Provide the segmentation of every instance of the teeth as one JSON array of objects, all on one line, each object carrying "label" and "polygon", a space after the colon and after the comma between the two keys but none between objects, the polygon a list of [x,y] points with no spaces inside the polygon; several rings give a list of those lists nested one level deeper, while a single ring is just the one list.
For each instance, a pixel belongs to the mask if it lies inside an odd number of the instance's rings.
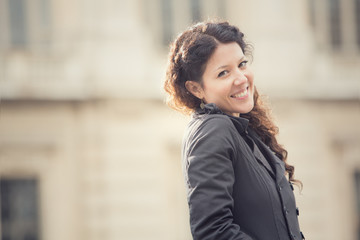
[{"label": "teeth", "polygon": [[247,93],[247,89],[245,89],[245,90],[237,94],[233,95],[235,98],[244,97]]}]

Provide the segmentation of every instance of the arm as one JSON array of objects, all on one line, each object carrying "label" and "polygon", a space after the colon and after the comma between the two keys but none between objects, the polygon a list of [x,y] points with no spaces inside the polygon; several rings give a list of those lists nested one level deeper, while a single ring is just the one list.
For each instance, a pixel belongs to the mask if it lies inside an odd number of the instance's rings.
[{"label": "arm", "polygon": [[216,117],[204,122],[189,137],[186,143],[184,155],[185,165],[185,177],[187,181],[188,193],[188,200],[190,211],[190,224],[194,240],[249,240],[253,239],[245,233],[241,231],[240,226],[233,223],[233,216],[232,212],[233,206],[233,201],[232,192],[234,181],[234,173],[232,160],[236,155],[236,145],[234,135],[234,130],[231,122],[227,118]]}]

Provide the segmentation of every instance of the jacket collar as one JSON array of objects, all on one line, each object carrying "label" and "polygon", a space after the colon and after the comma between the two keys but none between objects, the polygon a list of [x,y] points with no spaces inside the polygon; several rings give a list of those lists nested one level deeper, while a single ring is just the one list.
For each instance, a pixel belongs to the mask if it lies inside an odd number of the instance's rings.
[{"label": "jacket collar", "polygon": [[[208,103],[210,104],[205,104],[203,109],[197,108],[193,116],[196,117],[207,114],[220,114],[228,116],[230,118],[238,132],[242,135],[243,134],[248,134],[248,128],[249,120],[240,116],[241,117],[237,117],[226,114],[222,111],[213,103]],[[284,162],[279,159],[269,148],[269,147],[262,142],[259,137],[254,131],[249,128],[250,133],[254,139],[259,145],[260,148],[264,149],[266,154],[274,164],[275,168],[275,177],[278,184],[284,180],[285,176],[285,166]],[[272,172],[272,168],[264,164],[269,168],[268,170]],[[261,159],[260,155],[257,157]]]},{"label": "jacket collar", "polygon": [[210,104],[205,104],[203,109],[199,108],[197,108],[194,115],[197,116],[207,114],[220,114],[228,116],[231,120],[240,134],[241,134],[247,131],[249,120],[245,118],[241,117],[237,117],[226,114],[221,110],[213,103],[208,103]]}]

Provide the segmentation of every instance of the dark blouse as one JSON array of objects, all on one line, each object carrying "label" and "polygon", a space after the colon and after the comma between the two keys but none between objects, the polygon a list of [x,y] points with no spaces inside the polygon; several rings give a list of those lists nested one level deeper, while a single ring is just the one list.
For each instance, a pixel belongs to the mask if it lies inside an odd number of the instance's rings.
[{"label": "dark blouse", "polygon": [[285,165],[260,139],[248,125],[248,119],[229,116],[223,113],[213,104],[207,104],[204,109],[199,110],[193,116],[184,137],[183,148],[183,167],[187,188],[191,230],[194,240],[277,240],[304,239],[299,229],[298,214],[292,187],[285,175]]}]

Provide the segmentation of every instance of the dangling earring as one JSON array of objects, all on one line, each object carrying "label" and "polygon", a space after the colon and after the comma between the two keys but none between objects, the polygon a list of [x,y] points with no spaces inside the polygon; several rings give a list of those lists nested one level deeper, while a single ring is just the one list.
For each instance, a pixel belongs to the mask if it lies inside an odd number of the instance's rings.
[{"label": "dangling earring", "polygon": [[205,105],[203,101],[203,99],[201,99],[200,108],[203,109],[204,109]]}]

